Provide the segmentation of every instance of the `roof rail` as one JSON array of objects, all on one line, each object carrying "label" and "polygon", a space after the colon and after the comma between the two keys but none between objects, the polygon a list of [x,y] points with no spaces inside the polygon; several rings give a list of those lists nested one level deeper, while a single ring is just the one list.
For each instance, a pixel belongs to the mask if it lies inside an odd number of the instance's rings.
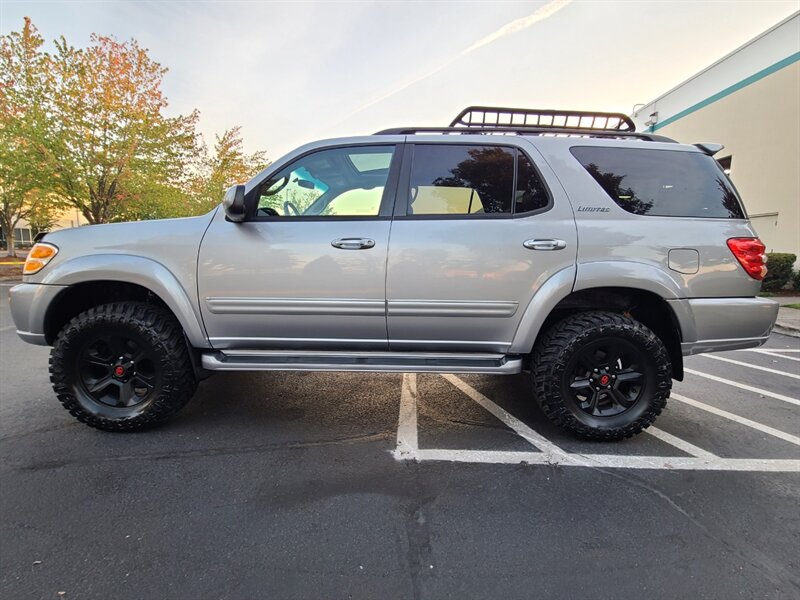
[{"label": "roof rail", "polygon": [[612,138],[621,139],[639,139],[647,141],[668,142],[676,142],[671,138],[646,132],[636,133],[633,121],[626,115],[619,113],[610,113],[528,109],[473,106],[465,109],[452,121],[449,127],[408,127],[385,129],[373,135],[406,135],[432,133],[449,134],[498,134]]},{"label": "roof rail", "polygon": [[608,130],[618,132],[635,132],[635,125],[629,117],[621,113],[613,113],[559,110],[549,110],[479,106],[471,106],[460,112],[450,124],[451,127],[481,128],[504,127],[524,128],[528,127],[562,129]]}]

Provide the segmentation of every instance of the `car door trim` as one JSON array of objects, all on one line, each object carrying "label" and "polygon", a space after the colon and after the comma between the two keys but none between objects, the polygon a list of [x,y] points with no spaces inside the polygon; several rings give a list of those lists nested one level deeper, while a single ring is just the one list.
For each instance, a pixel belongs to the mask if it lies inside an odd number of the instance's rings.
[{"label": "car door trim", "polygon": [[346,299],[284,298],[236,297],[208,297],[204,300],[210,313],[217,314],[267,315],[310,315],[385,316],[386,311],[384,299]]}]

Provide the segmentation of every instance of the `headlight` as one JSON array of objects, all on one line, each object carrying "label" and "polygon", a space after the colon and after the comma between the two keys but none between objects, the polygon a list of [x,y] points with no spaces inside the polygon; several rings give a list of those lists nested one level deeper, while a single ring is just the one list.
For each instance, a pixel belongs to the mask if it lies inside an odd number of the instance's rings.
[{"label": "headlight", "polygon": [[29,253],[23,268],[23,275],[31,275],[37,273],[47,265],[53,257],[55,257],[59,250],[55,245],[43,242],[34,244]]}]

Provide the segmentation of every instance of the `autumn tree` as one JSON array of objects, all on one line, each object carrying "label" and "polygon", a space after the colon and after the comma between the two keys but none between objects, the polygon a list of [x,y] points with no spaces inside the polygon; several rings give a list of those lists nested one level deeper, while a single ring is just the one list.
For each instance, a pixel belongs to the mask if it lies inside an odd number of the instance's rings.
[{"label": "autumn tree", "polygon": [[19,222],[34,215],[51,215],[59,207],[59,200],[47,191],[45,174],[37,148],[41,147],[46,124],[47,115],[46,106],[49,87],[52,81],[48,67],[48,58],[42,49],[44,41],[27,17],[21,32],[14,32],[0,38],[0,226],[6,239],[9,256],[15,254],[13,231]]},{"label": "autumn tree", "polygon": [[120,42],[112,37],[92,35],[90,47],[80,49],[70,46],[63,37],[56,42],[56,52],[51,59],[54,82],[49,122],[44,142],[41,147],[42,157],[52,175],[52,189],[79,210],[90,223],[103,223],[120,218],[128,204],[155,190],[188,185],[188,167],[198,155],[196,127],[198,116],[197,110],[185,116],[169,117],[163,114],[168,104],[160,88],[166,69],[150,58],[146,50],[135,41]]},{"label": "autumn tree", "polygon": [[219,204],[226,189],[232,185],[245,182],[269,164],[264,151],[259,151],[249,154],[244,151],[240,125],[227,130],[221,135],[217,135],[212,155],[203,158],[201,170],[194,185],[196,196],[195,210],[199,213],[206,212]]}]

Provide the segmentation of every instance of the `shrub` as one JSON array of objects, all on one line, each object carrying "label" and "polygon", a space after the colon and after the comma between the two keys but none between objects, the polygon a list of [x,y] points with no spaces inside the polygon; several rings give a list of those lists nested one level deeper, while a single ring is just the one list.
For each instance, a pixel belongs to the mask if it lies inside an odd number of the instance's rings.
[{"label": "shrub", "polygon": [[768,273],[762,284],[762,290],[775,291],[783,288],[792,276],[793,265],[797,258],[795,254],[787,253],[767,253],[768,261],[767,263]]},{"label": "shrub", "polygon": [[800,270],[794,272],[792,277],[794,290],[800,291]]}]

